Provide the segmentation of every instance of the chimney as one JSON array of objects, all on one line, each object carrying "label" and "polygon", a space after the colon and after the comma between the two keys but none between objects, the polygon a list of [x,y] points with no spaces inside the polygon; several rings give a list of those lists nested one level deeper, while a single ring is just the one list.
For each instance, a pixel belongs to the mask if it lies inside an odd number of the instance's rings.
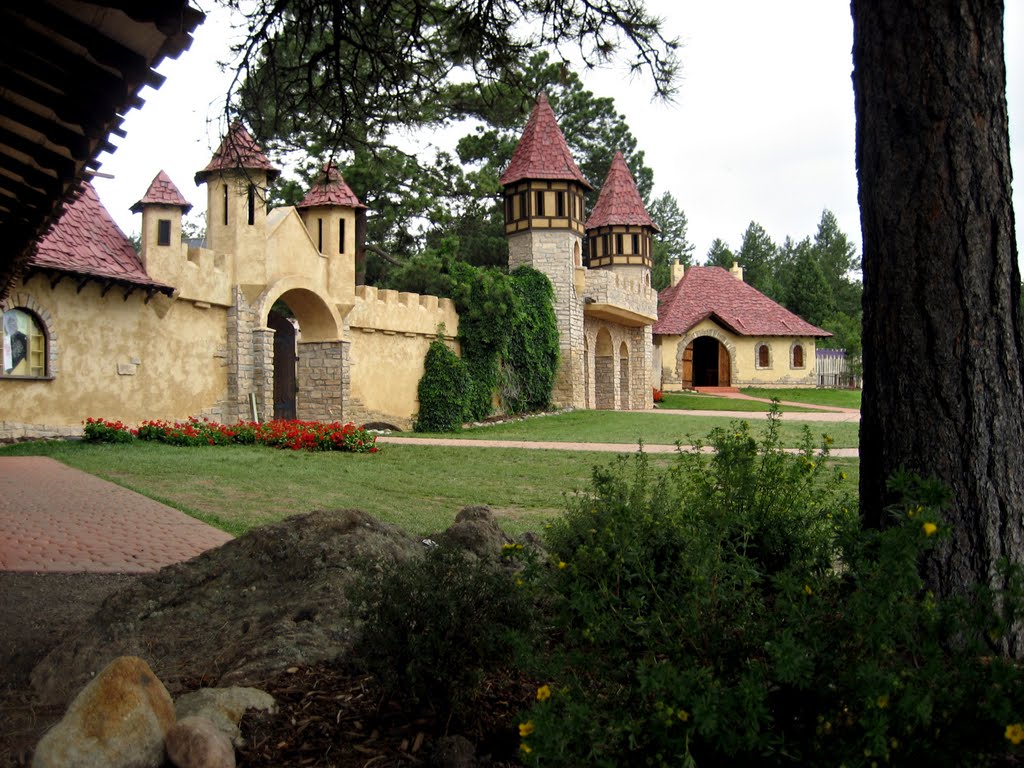
[{"label": "chimney", "polygon": [[679,283],[683,278],[685,274],[685,265],[675,261],[671,262],[671,279],[670,283],[673,287]]},{"label": "chimney", "polygon": [[742,282],[743,280],[743,268],[738,265],[738,262],[734,261],[732,266],[729,271],[734,277]]}]

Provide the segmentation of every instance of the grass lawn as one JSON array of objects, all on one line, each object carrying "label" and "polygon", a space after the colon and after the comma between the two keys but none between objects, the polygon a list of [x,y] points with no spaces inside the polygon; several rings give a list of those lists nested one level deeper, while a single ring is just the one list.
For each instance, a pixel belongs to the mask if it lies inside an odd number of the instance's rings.
[{"label": "grass lawn", "polygon": [[[678,410],[716,410],[729,411],[764,412],[768,411],[769,405],[765,403],[705,394],[685,392],[665,392],[663,396],[663,401],[655,406],[656,408]],[[779,411],[786,412],[804,412],[814,410],[795,406],[782,406]]]},{"label": "grass lawn", "polygon": [[832,389],[822,388],[767,389],[755,388],[742,388],[741,393],[754,397],[767,398],[777,398],[784,401],[807,403],[825,406],[860,409],[861,405],[861,390]]},{"label": "grass lawn", "polygon": [[[305,453],[250,446],[178,448],[152,443],[124,445],[92,445],[79,442],[36,442],[0,448],[0,455],[46,455],[144,494],[236,535],[251,527],[320,508],[358,508],[417,535],[429,535],[447,527],[461,507],[472,504],[489,504],[507,532],[540,531],[544,522],[563,511],[563,494],[588,489],[592,468],[615,461],[612,455],[581,452],[387,445],[378,454]],[[850,493],[856,493],[856,460],[834,460],[847,474]],[[670,455],[652,455],[650,460],[654,466],[667,466],[676,459]]]},{"label": "grass lawn", "polygon": [[[437,436],[450,438],[543,441],[565,441],[627,444],[634,446],[641,440],[648,444],[673,444],[680,441],[687,445],[694,436],[703,438],[715,427],[726,427],[736,419],[728,417],[692,416],[685,413],[660,413],[617,411],[596,411],[579,410],[554,415],[530,418],[524,420],[470,428]],[[781,434],[784,445],[794,447],[801,445],[804,424],[808,426],[817,443],[825,432],[834,438],[834,448],[857,447],[859,426],[856,422],[846,423],[798,422],[791,416],[786,416],[781,425]],[[756,431],[763,422],[750,420]]]}]

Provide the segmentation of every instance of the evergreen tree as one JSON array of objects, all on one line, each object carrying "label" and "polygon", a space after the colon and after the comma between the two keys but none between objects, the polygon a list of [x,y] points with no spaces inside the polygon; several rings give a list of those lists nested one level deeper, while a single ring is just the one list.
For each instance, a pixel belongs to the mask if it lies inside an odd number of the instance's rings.
[{"label": "evergreen tree", "polygon": [[731,268],[736,259],[736,255],[730,250],[727,243],[719,238],[716,238],[712,243],[705,257],[705,265],[710,266],[718,266],[727,269]]},{"label": "evergreen tree", "polygon": [[794,247],[792,264],[787,271],[788,279],[785,288],[787,308],[811,324],[821,327],[836,313],[831,289],[820,266],[809,239],[805,239]]},{"label": "evergreen tree", "polygon": [[694,247],[687,237],[687,218],[674,196],[668,191],[648,204],[648,214],[661,231],[654,238],[652,250],[652,287],[658,290],[668,287],[671,281],[671,263],[679,263],[687,267],[691,265]]},{"label": "evergreen tree", "polygon": [[784,301],[781,288],[776,279],[776,268],[778,257],[778,248],[759,224],[752,220],[743,234],[741,246],[736,257],[740,265],[744,270],[744,281],[768,296],[778,301]]},{"label": "evergreen tree", "polygon": [[858,315],[861,310],[861,283],[853,279],[853,272],[860,269],[860,261],[856,254],[855,247],[841,230],[833,213],[826,208],[823,211],[814,240],[813,246],[816,258],[825,278],[829,285],[838,310],[850,316]]}]

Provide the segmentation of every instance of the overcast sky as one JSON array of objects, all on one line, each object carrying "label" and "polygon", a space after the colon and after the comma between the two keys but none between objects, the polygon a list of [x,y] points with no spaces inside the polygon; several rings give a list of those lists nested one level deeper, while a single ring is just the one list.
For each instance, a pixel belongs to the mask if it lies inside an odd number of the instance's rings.
[{"label": "overcast sky", "polygon": [[[673,0],[646,0],[647,7],[664,18],[666,36],[680,38],[681,81],[675,104],[652,102],[650,82],[630,79],[619,66],[584,75],[587,87],[598,95],[615,97],[655,175],[655,194],[671,191],[689,219],[689,236],[700,262],[716,236],[736,249],[749,222],[758,221],[778,244],[786,237],[813,236],[823,208],[829,208],[860,250],[860,228],[854,158],[854,111],[851,72],[852,24],[848,3],[835,0],[720,0],[714,3]],[[207,164],[224,130],[223,99],[232,73],[220,72],[216,62],[226,60],[233,33],[219,5],[197,31],[191,50],[159,67],[168,80],[159,90],[144,90],[145,106],[128,114],[124,124],[127,136],[113,155],[101,156],[101,171],[115,177],[94,182],[101,198],[126,234],[140,229],[141,217],[128,212],[159,170],[164,169],[199,214],[206,208],[206,189],[194,186],[193,174]],[[1012,161],[1015,168],[1018,253],[1022,254],[1024,163],[1024,1],[1007,2],[1005,30]]]}]

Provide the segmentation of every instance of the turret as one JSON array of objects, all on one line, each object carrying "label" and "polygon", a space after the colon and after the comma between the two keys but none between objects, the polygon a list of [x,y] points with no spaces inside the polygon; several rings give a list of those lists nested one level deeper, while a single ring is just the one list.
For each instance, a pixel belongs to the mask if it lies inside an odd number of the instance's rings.
[{"label": "turret", "polygon": [[[206,183],[208,196],[207,217],[207,239],[210,249],[229,254],[250,254],[244,261],[252,265],[263,264],[266,244],[266,193],[268,183],[279,175],[259,146],[240,122],[234,122],[209,164],[195,175],[196,185]],[[237,275],[240,283],[260,283],[262,275]]]},{"label": "turret", "polygon": [[329,161],[325,166],[320,177],[301,202],[296,206],[314,244],[323,256],[336,261],[332,274],[336,274],[342,285],[351,286],[355,284],[355,267],[358,253],[362,246],[359,235],[364,228],[359,225],[365,221],[365,206],[346,183],[337,168]]},{"label": "turret", "polygon": [[609,269],[649,285],[652,260],[652,235],[659,231],[647,212],[631,173],[621,152],[616,152],[594,209],[586,223],[588,267]]},{"label": "turret", "polygon": [[133,213],[142,213],[141,245],[140,256],[148,274],[154,279],[167,281],[177,270],[176,261],[181,259],[182,247],[182,218],[192,207],[162,169],[154,178],[143,197],[130,208]]},{"label": "turret", "polygon": [[500,179],[504,189],[506,235],[509,246],[509,270],[526,264],[547,275],[554,287],[554,308],[559,330],[561,359],[552,398],[555,405],[581,407],[585,404],[584,342],[582,298],[577,295],[577,269],[582,276],[582,252],[585,192],[592,188],[574,161],[545,94],[541,93],[531,114],[508,167]]}]

